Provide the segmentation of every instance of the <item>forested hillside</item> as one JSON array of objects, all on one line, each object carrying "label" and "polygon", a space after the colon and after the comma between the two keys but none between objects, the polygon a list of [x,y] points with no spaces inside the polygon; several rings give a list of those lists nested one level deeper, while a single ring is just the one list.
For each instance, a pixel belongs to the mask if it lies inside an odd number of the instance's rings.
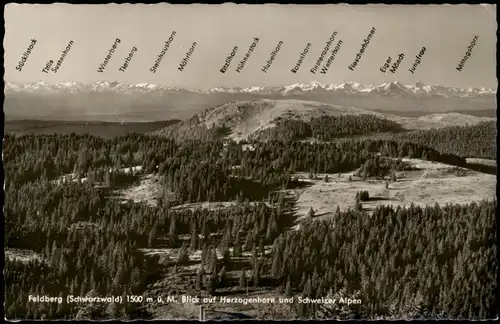
[{"label": "forested hillside", "polygon": [[[496,201],[459,205],[416,207],[379,206],[370,215],[361,210],[336,211],[334,218],[315,220],[314,210],[298,229],[290,229],[296,220],[294,201],[280,191],[304,185],[295,175],[298,171],[308,173],[311,177],[319,173],[355,172],[362,178],[386,177],[405,168],[400,158],[407,157],[446,163],[460,167],[466,165],[464,156],[422,140],[404,139],[357,139],[315,143],[271,140],[263,142],[193,141],[135,134],[108,139],[85,135],[6,135],[3,146],[5,178],[5,249],[31,250],[40,257],[27,262],[5,259],[6,318],[11,319],[107,319],[111,318],[144,319],[153,318],[154,310],[137,303],[28,303],[28,295],[67,296],[111,296],[143,295],[156,298],[161,295],[196,294],[200,291],[210,294],[267,290],[275,294],[316,298],[329,295],[331,290],[357,296],[363,301],[349,311],[299,304],[289,306],[288,315],[300,318],[336,318],[419,317],[484,319],[496,316],[495,292],[498,288],[494,279],[497,271],[495,219]],[[371,119],[339,119],[321,118],[312,122],[311,134],[329,139],[348,135],[397,130],[397,125],[380,121],[371,124]],[[134,185],[140,175],[153,174],[164,190],[156,207],[121,201],[113,196],[113,189]],[[235,201],[232,207],[217,210],[176,208],[183,204],[207,201]],[[176,281],[168,279],[162,289],[154,286],[176,269],[197,264],[191,257],[200,251],[199,269],[194,273],[176,273]],[[155,257],[145,253],[149,249],[172,249],[176,256]],[[78,181],[60,182],[61,177],[72,173]],[[125,168],[141,165],[140,172]],[[212,130],[220,137],[223,128]],[[484,125],[484,136],[492,130]]]},{"label": "forested hillside", "polygon": [[[496,159],[497,149],[497,130],[496,121],[483,122],[476,125],[455,126],[426,130],[413,130],[406,129],[396,122],[367,114],[357,115],[323,116],[313,118],[309,121],[281,118],[274,120],[275,126],[253,134],[249,139],[261,141],[296,141],[301,140],[332,141],[342,138],[350,138],[354,136],[366,138],[385,139],[414,143],[435,149],[443,153],[453,154],[463,157],[475,158]],[[200,124],[196,116],[189,121],[170,126],[161,130],[158,134],[177,141],[194,140],[201,140],[206,141],[221,140],[231,133],[231,129],[222,125],[210,127]]]},{"label": "forested hillside", "polygon": [[[332,173],[352,171],[364,164],[368,158],[374,158],[379,154],[394,158],[407,157],[447,163],[458,166],[465,166],[465,159],[449,154],[445,154],[418,144],[388,140],[373,140],[369,139],[313,144],[298,142],[286,142],[276,141],[243,143],[203,142],[190,142],[178,143],[169,139],[134,134],[128,136],[107,140],[91,136],[69,135],[36,136],[26,135],[18,137],[6,136],[4,146],[4,156],[6,177],[6,187],[18,187],[26,182],[33,181],[42,177],[50,180],[62,175],[73,172],[82,177],[99,178],[102,183],[110,167],[114,167],[111,177],[119,175],[119,169],[139,164],[148,172],[157,172],[165,176],[165,180],[183,196],[197,197],[199,191],[206,193],[209,186],[213,191],[227,191],[231,182],[238,182],[229,174],[237,174],[242,178],[249,177],[254,180],[258,180],[265,186],[271,184],[281,184],[288,179],[291,172]],[[229,198],[216,193],[214,197],[203,197],[214,199]],[[181,194],[188,183],[190,189],[189,193]],[[250,144],[253,149],[246,149]]]},{"label": "forested hillside", "polygon": [[470,157],[490,159],[496,159],[497,149],[497,128],[496,121],[485,122],[469,126],[455,126],[436,129],[411,131],[405,130],[395,122],[378,118],[370,115],[327,116],[313,119],[309,122],[289,120],[277,121],[277,127],[268,129],[256,138],[270,140],[299,140],[312,139],[320,141],[329,141],[344,137],[349,137],[355,135],[365,135],[362,137],[390,139],[400,141],[406,141],[433,148],[441,152],[457,155],[463,157]]},{"label": "forested hillside", "polygon": [[299,120],[281,119],[276,121],[276,127],[271,128],[258,135],[257,138],[264,139],[301,140],[311,138],[321,141],[329,141],[337,138],[358,135],[386,132],[401,132],[406,130],[397,123],[368,114],[366,115],[352,115],[330,116],[324,116],[312,118],[309,122]]},{"label": "forested hillside", "polygon": [[433,148],[440,151],[464,157],[470,157],[490,159],[496,160],[497,154],[497,125],[496,121],[492,121],[470,126],[457,126],[425,131],[416,131],[397,134],[396,136],[392,137],[396,140],[401,140],[416,143]]}]

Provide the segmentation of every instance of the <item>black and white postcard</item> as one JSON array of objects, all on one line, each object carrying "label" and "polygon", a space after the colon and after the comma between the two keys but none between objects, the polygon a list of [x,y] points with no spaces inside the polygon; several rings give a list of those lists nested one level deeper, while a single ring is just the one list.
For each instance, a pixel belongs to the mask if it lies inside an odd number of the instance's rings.
[{"label": "black and white postcard", "polygon": [[114,320],[159,319],[221,320],[382,319],[388,320],[443,319],[487,320],[497,318],[497,148],[496,5],[336,5],[152,4],[9,4],[5,5],[4,107],[5,125],[3,144],[4,189],[5,315],[7,320]]}]

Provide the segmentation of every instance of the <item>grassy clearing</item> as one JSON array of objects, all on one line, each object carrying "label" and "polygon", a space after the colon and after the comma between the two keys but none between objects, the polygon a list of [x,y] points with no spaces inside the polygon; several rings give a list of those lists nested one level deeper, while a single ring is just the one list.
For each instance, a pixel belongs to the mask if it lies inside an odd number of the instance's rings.
[{"label": "grassy clearing", "polygon": [[[378,204],[408,206],[412,204],[424,206],[438,204],[443,205],[449,203],[458,203],[462,204],[485,199],[494,199],[496,191],[496,176],[465,169],[458,171],[454,170],[453,166],[416,159],[402,159],[416,167],[416,171],[404,171],[396,173],[397,178],[396,182],[389,181],[389,187],[385,187],[386,180],[362,179],[350,173],[346,173],[339,175],[329,174],[329,182],[324,182],[325,174],[318,174],[318,180],[307,180],[307,174],[296,174],[311,186],[296,192],[298,196],[296,213],[300,217],[305,217],[312,206],[316,217],[322,217],[334,215],[337,204],[341,210],[355,207],[355,196],[358,191],[367,190],[370,196],[369,201],[362,203],[364,210],[370,211]],[[350,175],[353,181],[348,181]]]}]

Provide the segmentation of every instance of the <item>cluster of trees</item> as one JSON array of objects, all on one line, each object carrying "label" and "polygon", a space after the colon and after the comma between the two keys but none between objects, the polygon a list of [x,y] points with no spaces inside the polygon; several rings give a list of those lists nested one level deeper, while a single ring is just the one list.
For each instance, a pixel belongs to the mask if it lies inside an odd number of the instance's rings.
[{"label": "cluster of trees", "polygon": [[[113,183],[128,180],[121,169],[140,164],[146,172],[161,175],[166,188],[174,193],[180,202],[228,200],[243,196],[259,200],[273,188],[289,187],[294,184],[290,174],[294,172],[329,173],[350,172],[362,166],[361,172],[367,176],[384,175],[388,170],[404,168],[401,162],[378,158],[376,154],[396,158],[406,156],[442,162],[459,166],[465,165],[465,159],[431,149],[419,144],[383,139],[374,140],[368,139],[312,144],[300,142],[289,142],[275,141],[246,143],[202,142],[190,142],[178,143],[170,139],[133,134],[111,140],[105,140],[91,136],[69,135],[40,136],[26,135],[17,137],[9,136],[5,137],[4,156],[6,175],[6,186],[15,188],[40,178],[52,180],[65,174],[74,173],[76,178],[86,177],[93,182]],[[247,149],[249,144],[253,149]],[[133,173],[128,175],[133,178]]]},{"label": "cluster of trees", "polygon": [[[156,277],[157,266],[149,262],[137,248],[137,234],[122,225],[128,222],[118,206],[113,207],[111,202],[101,206],[102,198],[91,187],[76,183],[65,186],[53,187],[50,183],[40,181],[40,183],[22,187],[17,198],[13,191],[7,194],[5,213],[6,217],[5,231],[6,235],[4,246],[11,248],[19,248],[30,249],[38,254],[42,260],[35,258],[27,262],[6,259],[4,274],[6,287],[5,296],[5,309],[8,318],[59,319],[121,317],[127,318],[148,317],[132,303],[102,304],[94,309],[83,311],[80,304],[67,304],[65,300],[67,295],[82,296],[90,295],[111,296],[142,295],[148,282]],[[37,303],[28,301],[28,295],[41,296],[63,297],[63,303]],[[23,201],[12,201],[19,197],[24,197]]]},{"label": "cluster of trees", "polygon": [[[458,126],[447,127],[438,129],[423,130],[408,132],[391,135],[390,138],[399,141],[407,141],[420,144],[427,147],[431,147],[443,153],[453,154],[462,157],[492,159],[496,160],[497,154],[497,126],[496,121],[489,121],[480,123],[476,125]],[[389,134],[382,137],[388,138]]]},{"label": "cluster of trees", "polygon": [[[400,142],[410,142],[434,149],[442,153],[446,153],[464,157],[475,158],[496,159],[496,144],[497,130],[496,121],[483,122],[476,125],[454,126],[428,130],[407,131],[398,123],[368,114],[356,115],[326,116],[315,117],[308,121],[278,118],[275,122],[276,126],[253,136],[251,140],[269,140],[292,141],[307,139],[315,139],[321,141],[330,141],[340,138],[355,136],[390,139]],[[207,127],[200,121],[200,117],[196,116],[189,120],[163,129],[155,133],[178,141],[193,140],[209,141],[220,140],[231,131],[223,125],[219,127]]]},{"label": "cluster of trees", "polygon": [[[134,134],[106,140],[88,135],[7,135],[4,140],[5,200],[5,226],[4,247],[14,249],[29,249],[39,254],[41,259],[24,262],[6,259],[5,272],[6,294],[5,308],[7,318],[147,318],[149,314],[135,303],[89,305],[26,302],[29,295],[67,296],[122,295],[141,294],[171,266],[189,264],[189,256],[193,250],[202,250],[202,270],[184,283],[195,289],[215,290],[233,285],[276,286],[289,295],[322,296],[331,288],[361,291],[369,306],[366,315],[387,314],[388,309],[400,309],[409,303],[414,293],[425,297],[423,304],[429,312],[444,311],[451,316],[480,317],[491,315],[494,296],[490,280],[497,266],[492,256],[496,238],[493,233],[496,202],[477,205],[396,209],[380,206],[370,218],[359,209],[342,213],[337,209],[337,216],[330,221],[312,222],[314,209],[299,231],[285,231],[293,222],[291,215],[293,204],[274,189],[292,188],[299,184],[292,176],[293,172],[336,173],[358,170],[366,177],[385,175],[389,171],[404,170],[405,166],[400,158],[407,156],[463,166],[466,159],[415,142],[389,139],[363,139],[314,144],[282,141],[253,142],[193,141]],[[130,202],[124,204],[111,197],[113,187],[123,183],[129,184],[137,178],[136,172],[154,173],[164,189],[156,207]],[[172,208],[181,203],[235,199],[235,207],[215,210]],[[146,255],[143,249],[164,247],[179,249],[179,260],[164,262]],[[251,262],[239,266],[239,278],[235,281],[226,276],[244,252],[251,252]],[[61,184],[53,180],[68,174],[77,180]],[[338,121],[319,119],[317,129]],[[306,307],[297,311],[302,317],[314,312]],[[270,255],[264,253],[265,245],[272,245],[274,250]],[[463,296],[469,296],[465,306],[456,306]],[[226,128],[209,130],[221,137]],[[371,128],[360,123],[358,129],[364,132]],[[140,171],[123,169],[141,165]],[[372,273],[383,276],[374,281]],[[224,257],[217,261],[216,251]]]},{"label": "cluster of trees", "polygon": [[[371,217],[364,213],[354,211],[340,212],[332,219],[305,223],[298,231],[287,231],[275,241],[272,251],[271,275],[284,284],[280,287],[289,293],[312,298],[322,298],[331,287],[334,291],[344,290],[348,295],[358,292],[362,299],[362,307],[352,308],[358,318],[375,318],[381,316],[404,316],[404,312],[414,307],[416,317],[429,316],[436,318],[493,318],[497,316],[496,301],[498,262],[496,256],[496,201],[457,205],[396,208],[385,206],[378,206]],[[304,316],[315,312],[312,306],[300,310]]]},{"label": "cluster of trees", "polygon": [[[185,262],[190,252],[202,249],[202,265],[218,261],[212,257],[217,247],[224,257],[222,267],[211,267],[209,271],[219,273],[223,267],[230,268],[232,256],[238,257],[247,250],[263,255],[264,246],[272,243],[292,221],[284,212],[286,206],[282,196],[265,203],[242,203],[230,209],[172,209],[165,205],[155,208],[142,204],[122,203],[115,199],[106,199],[104,190],[93,186],[87,182],[81,183],[75,182],[59,185],[45,179],[40,179],[8,192],[5,209],[5,247],[13,249],[28,249],[38,254],[42,261],[35,259],[26,263],[19,260],[7,260],[5,271],[6,293],[6,310],[9,318],[107,318],[111,317],[144,318],[150,316],[142,309],[137,309],[133,303],[114,304],[108,308],[96,307],[82,311],[78,304],[51,304],[27,302],[29,295],[65,296],[70,295],[81,296],[92,295],[109,296],[142,295],[152,281],[158,280],[165,269],[156,260],[145,255],[141,249],[152,248],[180,248],[179,264]],[[225,281],[209,286],[211,290],[222,287]]]},{"label": "cluster of trees", "polygon": [[[401,171],[405,170],[409,168],[402,160],[401,158],[395,159],[390,159],[382,157],[379,155],[374,155],[365,161],[357,171],[356,175],[364,179],[368,177],[383,177],[389,174],[394,175],[394,171]],[[391,177],[394,178],[394,176]]]},{"label": "cluster of trees", "polygon": [[310,121],[305,121],[289,119],[278,119],[276,127],[268,129],[256,136],[260,140],[274,140],[278,139],[290,141],[295,140],[301,140],[311,138],[322,141],[327,141],[342,137],[375,133],[383,133],[388,132],[395,133],[405,131],[402,127],[395,122],[384,119],[369,114],[349,115],[313,117]]},{"label": "cluster of trees", "polygon": [[370,197],[369,194],[369,192],[365,190],[362,190],[357,192],[355,198],[356,201],[368,201]]}]

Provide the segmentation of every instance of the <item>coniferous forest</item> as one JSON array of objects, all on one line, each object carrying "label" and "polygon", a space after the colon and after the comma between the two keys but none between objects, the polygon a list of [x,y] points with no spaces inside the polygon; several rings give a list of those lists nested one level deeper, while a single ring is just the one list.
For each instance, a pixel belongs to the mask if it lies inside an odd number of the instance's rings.
[{"label": "coniferous forest", "polygon": [[[466,157],[495,158],[496,154],[496,128],[491,124],[412,132],[403,131],[396,123],[365,117],[342,116],[338,118],[317,118],[308,123],[287,122],[255,139],[239,143],[219,139],[228,131],[223,127],[206,131],[209,140],[134,134],[109,139],[88,135],[5,135],[3,146],[5,204],[4,247],[7,252],[30,251],[31,258],[5,258],[5,314],[8,319],[148,319],[158,318],[158,304],[130,301],[130,295],[153,298],[184,295],[243,296],[265,292],[275,296],[314,299],[343,297],[361,301],[352,305],[297,303],[260,307],[255,317],[261,319],[336,319],[418,318],[489,319],[497,317],[497,275],[496,199],[460,204],[398,206],[392,200],[368,210],[362,206],[374,199],[371,192],[363,190],[352,196],[356,207],[343,210],[332,204],[330,217],[321,217],[313,206],[297,227],[296,200],[287,193],[306,185],[296,174],[305,174],[310,180],[325,174],[324,181],[351,172],[349,182],[383,178],[388,188],[398,181],[395,174],[409,170],[404,158],[448,164],[459,170],[467,169]],[[152,177],[158,190],[154,205],[117,196],[115,192],[139,185],[145,176]],[[68,295],[86,297],[121,295],[123,302],[67,303]],[[30,302],[29,296],[61,297],[62,302]],[[203,208],[202,203],[232,202],[224,208]],[[392,132],[393,137],[370,134]],[[314,143],[303,141],[305,137],[318,139]],[[152,251],[171,251],[163,254]]]}]

